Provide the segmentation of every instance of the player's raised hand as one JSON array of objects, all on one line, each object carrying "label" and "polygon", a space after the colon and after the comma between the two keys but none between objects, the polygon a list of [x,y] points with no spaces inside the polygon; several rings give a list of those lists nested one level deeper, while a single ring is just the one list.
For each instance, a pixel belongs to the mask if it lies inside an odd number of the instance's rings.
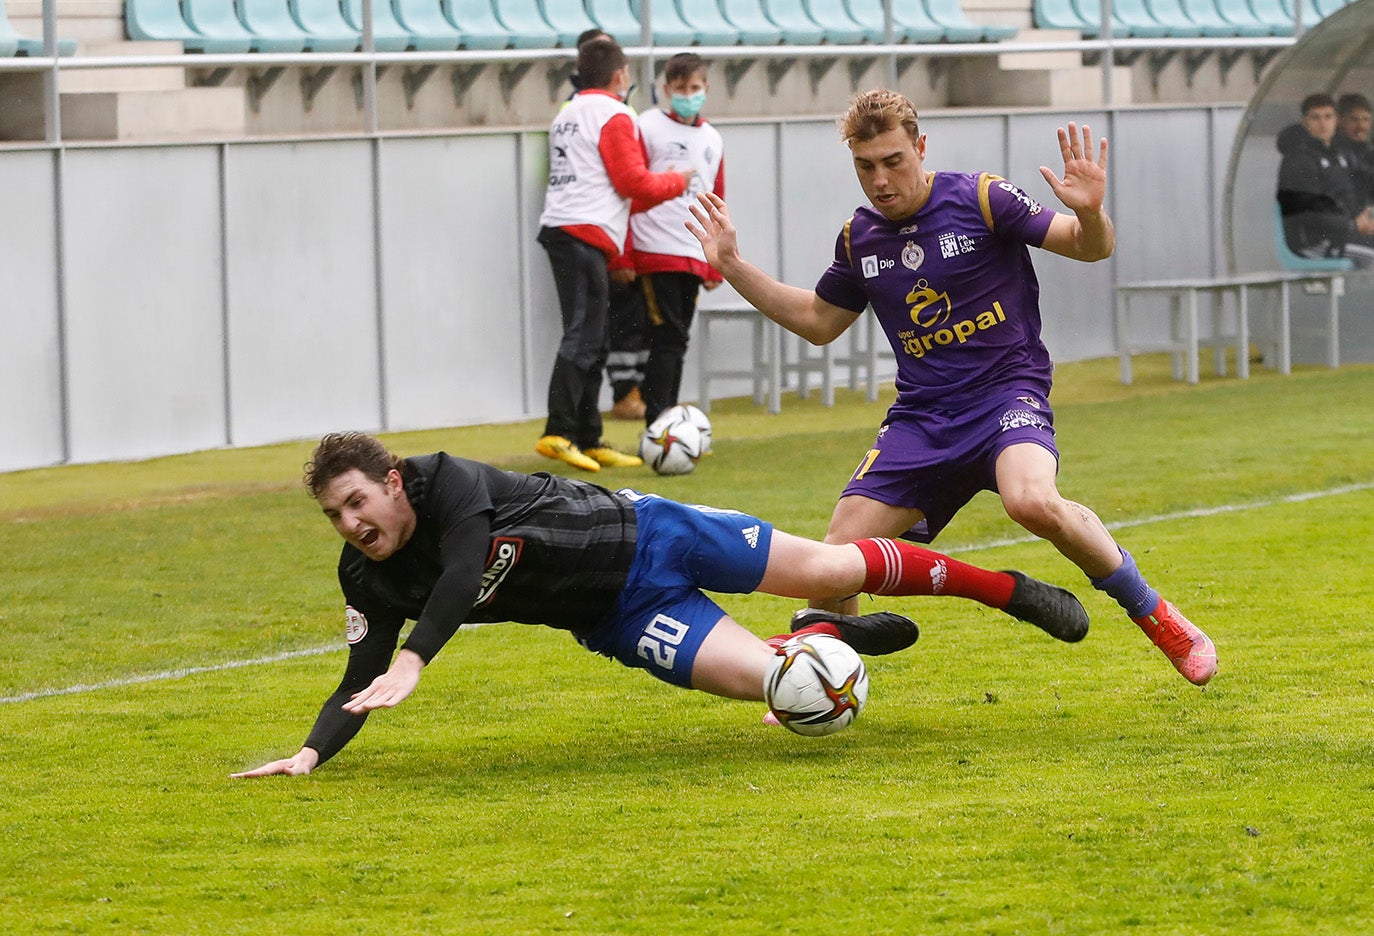
[{"label": "player's raised hand", "polygon": [[1095,151],[1090,127],[1083,125],[1080,134],[1076,123],[1070,122],[1067,129],[1058,128],[1058,139],[1064,163],[1063,178],[1058,177],[1049,167],[1040,166],[1040,172],[1062,203],[1071,211],[1095,213],[1101,210],[1105,197],[1108,142],[1104,136]]},{"label": "player's raised hand", "polygon": [[249,778],[273,775],[302,775],[309,774],[314,767],[318,764],[319,756],[318,752],[311,748],[303,748],[296,755],[290,758],[273,761],[251,770],[230,774],[234,778]]},{"label": "player's raised hand", "polygon": [[728,262],[738,256],[736,230],[730,218],[728,208],[724,200],[714,193],[704,192],[697,195],[697,204],[689,206],[696,223],[691,220],[684,222],[687,228],[702,245],[706,261],[717,270],[723,270],[722,261]]},{"label": "player's raised hand", "polygon": [[373,680],[367,688],[353,695],[350,700],[342,706],[343,710],[352,714],[363,714],[376,709],[394,707],[407,698],[416,689],[424,663],[423,659],[412,651],[403,649],[398,654],[390,669],[385,673]]}]

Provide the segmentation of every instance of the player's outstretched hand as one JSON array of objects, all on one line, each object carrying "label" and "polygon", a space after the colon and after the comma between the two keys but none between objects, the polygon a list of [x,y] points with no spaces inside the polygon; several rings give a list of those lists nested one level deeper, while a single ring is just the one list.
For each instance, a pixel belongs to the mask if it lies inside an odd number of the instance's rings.
[{"label": "player's outstretched hand", "polygon": [[724,200],[713,192],[698,193],[697,204],[689,206],[696,223],[688,219],[684,226],[701,242],[707,263],[718,270],[723,270],[722,261],[728,262],[738,256],[736,230],[730,218],[728,208]]},{"label": "player's outstretched hand", "polygon": [[342,706],[343,710],[352,714],[363,714],[376,709],[393,707],[406,699],[416,689],[424,663],[423,659],[412,651],[402,649],[388,671],[375,679],[366,689],[353,695],[350,700]]},{"label": "player's outstretched hand", "polygon": [[1076,123],[1070,122],[1067,129],[1058,128],[1058,139],[1064,163],[1062,179],[1046,166],[1040,167],[1040,172],[1064,206],[1076,213],[1083,212],[1093,213],[1101,211],[1105,196],[1108,140],[1102,137],[1095,153],[1090,127],[1083,125],[1080,136]]},{"label": "player's outstretched hand", "polygon": [[317,752],[310,748],[304,748],[291,758],[273,761],[251,770],[230,774],[234,778],[248,778],[275,775],[302,775],[309,774],[314,767],[318,764],[319,756]]}]

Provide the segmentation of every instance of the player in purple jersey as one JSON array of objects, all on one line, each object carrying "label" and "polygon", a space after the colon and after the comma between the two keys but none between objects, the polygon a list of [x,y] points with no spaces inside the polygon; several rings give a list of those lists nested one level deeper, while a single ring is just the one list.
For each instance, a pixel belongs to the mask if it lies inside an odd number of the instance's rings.
[{"label": "player in purple jersey", "polygon": [[[1115,229],[1104,209],[1108,140],[1095,147],[1090,129],[1071,123],[1057,134],[1064,165],[1062,178],[1045,166],[1039,170],[1068,213],[1046,209],[1018,187],[993,175],[926,171],[926,137],[919,132],[915,105],[897,92],[879,90],[857,95],[838,123],[870,205],[858,209],[837,238],[834,260],[812,291],[782,284],[741,257],[726,203],[702,194],[689,227],[702,243],[708,261],[749,302],[772,320],[818,346],[837,339],[871,304],[898,358],[897,399],[836,505],[825,541],[833,544],[894,535],[928,543],[980,489],[997,492],[1010,518],[1051,543],[1119,604],[1191,683],[1204,685],[1217,670],[1216,651],[1212,641],[1146,582],[1129,553],[1120,548],[1092,510],[1064,498],[1056,487],[1058,460],[1050,406],[1051,361],[1040,337],[1039,289],[1027,246],[1090,263],[1112,255]],[[816,606],[853,612],[855,597]]]}]

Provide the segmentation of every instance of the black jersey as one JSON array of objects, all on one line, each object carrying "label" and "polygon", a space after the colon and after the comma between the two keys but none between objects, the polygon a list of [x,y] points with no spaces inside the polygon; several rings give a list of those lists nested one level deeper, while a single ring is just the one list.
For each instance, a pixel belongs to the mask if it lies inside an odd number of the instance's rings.
[{"label": "black jersey", "polygon": [[404,646],[429,661],[463,622],[513,621],[587,633],[609,616],[626,582],[635,551],[636,525],[633,503],[596,485],[545,473],[525,474],[505,471],[477,462],[438,453],[405,460],[405,491],[417,518],[411,539],[384,562],[371,561],[351,544],[344,545],[337,570],[348,609],[350,657],[343,681],[324,707],[305,745],[319,750],[321,763],[351,739],[366,718],[342,712],[340,706],[388,668],[405,620],[418,621]]}]

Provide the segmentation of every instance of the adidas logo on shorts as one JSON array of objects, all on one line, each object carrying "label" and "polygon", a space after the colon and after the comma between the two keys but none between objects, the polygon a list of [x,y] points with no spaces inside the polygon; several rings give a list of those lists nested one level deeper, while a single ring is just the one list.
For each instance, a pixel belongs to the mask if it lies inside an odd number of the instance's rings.
[{"label": "adidas logo on shorts", "polygon": [[750,527],[742,529],[742,533],[748,545],[751,549],[756,548],[758,544],[760,532],[760,528],[757,524]]}]

